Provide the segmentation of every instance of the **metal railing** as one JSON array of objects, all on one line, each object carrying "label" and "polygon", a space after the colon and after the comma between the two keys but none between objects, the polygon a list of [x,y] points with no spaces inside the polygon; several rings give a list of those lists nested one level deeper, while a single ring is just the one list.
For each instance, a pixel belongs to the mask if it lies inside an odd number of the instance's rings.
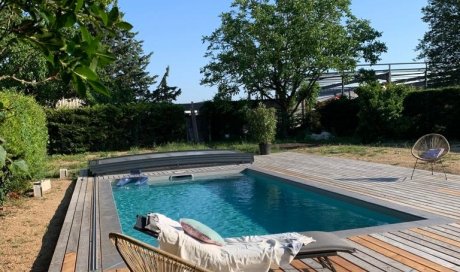
[{"label": "metal railing", "polygon": [[403,84],[426,88],[428,86],[429,76],[428,62],[413,62],[409,63],[384,63],[372,65],[368,64],[359,64],[354,71],[340,73],[336,71],[331,71],[326,73],[321,76],[318,82],[321,88],[320,97],[325,98],[335,95],[339,93],[343,94],[348,91],[348,92],[358,87],[359,83],[356,77],[360,69],[370,70],[374,71],[379,82],[384,83],[390,83]]}]

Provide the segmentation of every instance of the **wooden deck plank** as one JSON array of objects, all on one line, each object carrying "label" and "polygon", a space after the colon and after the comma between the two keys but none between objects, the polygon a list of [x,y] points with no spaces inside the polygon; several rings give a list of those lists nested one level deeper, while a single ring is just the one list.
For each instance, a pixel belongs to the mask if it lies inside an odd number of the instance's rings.
[{"label": "wooden deck plank", "polygon": [[447,268],[454,269],[459,269],[457,259],[448,255],[431,249],[425,246],[422,246],[416,243],[394,235],[387,233],[383,234],[371,234],[370,236],[374,238],[378,239],[415,255],[423,258],[432,262],[443,266]]},{"label": "wooden deck plank", "polygon": [[314,258],[302,258],[304,259],[300,259],[310,270],[308,271],[326,272],[330,272],[331,270],[327,268],[323,268],[321,264]]},{"label": "wooden deck plank", "polygon": [[94,186],[95,190],[94,192],[95,196],[95,204],[94,202],[95,208],[95,212],[94,219],[95,221],[93,225],[95,226],[95,235],[93,243],[95,243],[96,257],[96,267],[101,267],[101,240],[98,238],[101,237],[100,228],[100,219],[99,221],[100,215],[100,211],[99,190],[99,185],[98,177],[97,179],[96,177]]},{"label": "wooden deck plank", "polygon": [[80,234],[81,228],[81,224],[83,213],[84,204],[84,200],[86,192],[86,188],[88,183],[87,179],[86,179],[82,181],[81,191],[78,198],[73,220],[71,229],[67,245],[66,252],[66,253],[71,252],[78,252],[78,245]]},{"label": "wooden deck plank", "polygon": [[356,272],[365,272],[366,270],[361,267],[360,266],[345,259],[340,256],[331,256],[329,258],[336,268],[336,266],[338,266],[342,267],[349,271]]},{"label": "wooden deck plank", "polygon": [[80,231],[78,246],[76,269],[76,271],[84,271],[89,270],[90,239],[91,223],[92,204],[93,188],[94,183],[93,178],[87,178],[88,182],[86,188],[85,197],[83,203],[83,210]]},{"label": "wooden deck plank", "polygon": [[411,254],[409,255],[404,252],[404,251],[396,249],[382,242],[376,241],[365,236],[361,236],[357,237],[353,237],[349,238],[351,240],[362,245],[380,253],[399,262],[403,264],[419,271],[439,271],[434,269],[433,269],[422,260],[418,257]]},{"label": "wooden deck plank", "polygon": [[111,185],[109,181],[105,180],[97,183],[99,187],[99,213],[100,234],[99,238],[101,247],[101,265],[102,270],[112,269],[124,266],[124,263],[112,243],[109,239],[109,232],[121,232],[121,228],[116,211],[115,205],[113,201]]},{"label": "wooden deck plank", "polygon": [[446,228],[446,226],[444,225],[442,226],[431,226],[430,228],[441,232],[450,235],[448,236],[456,237],[454,238],[460,241],[460,233],[457,231],[449,229],[451,228]]},{"label": "wooden deck plank", "polygon": [[315,271],[314,269],[306,264],[300,260],[298,259],[296,259],[291,262],[291,266],[292,266],[299,271]]},{"label": "wooden deck plank", "polygon": [[403,257],[427,267],[431,270],[442,271],[454,271],[426,258],[426,254],[422,257],[399,247],[395,246],[394,243],[391,244],[386,241],[381,240],[381,237],[377,238],[368,235],[366,236],[359,236],[363,239],[367,241],[378,245],[399,255]]},{"label": "wooden deck plank", "polygon": [[75,210],[81,187],[84,178],[79,178],[76,182],[74,189],[63,224],[61,230],[53,255],[48,271],[52,272],[56,272],[61,271],[65,256],[65,252],[67,245],[68,238],[70,234],[70,232]]},{"label": "wooden deck plank", "polygon": [[412,269],[412,268],[401,263],[393,259],[379,253],[369,248],[363,246],[355,242],[348,240],[357,250],[357,252],[353,253],[353,256],[357,257],[369,263],[386,271],[408,271]]},{"label": "wooden deck plank", "polygon": [[[352,254],[344,253],[339,253],[339,256],[345,259],[349,262],[360,267],[361,268],[365,271],[376,271],[374,272],[381,271],[388,271],[388,269],[383,269],[381,268],[386,266],[382,266],[383,264],[379,265],[381,266],[376,266],[360,258],[358,258],[358,256],[363,257],[360,252],[357,251]],[[396,269],[392,271],[401,271]]]},{"label": "wooden deck plank", "polygon": [[441,241],[437,240],[415,233],[408,231],[400,231],[391,234],[403,238],[409,241],[415,242],[420,245],[448,255],[460,260],[460,248],[447,244]]},{"label": "wooden deck plank", "polygon": [[433,230],[429,231],[425,229],[419,228],[412,228],[414,229],[410,229],[410,231],[429,237],[446,243],[457,247],[460,247],[460,241],[454,240],[448,237],[447,238],[445,234],[441,234],[437,233]]},{"label": "wooden deck plank", "polygon": [[64,259],[61,272],[71,272],[78,271],[74,268],[76,268],[77,254],[76,252],[68,252],[70,253],[66,253]]}]

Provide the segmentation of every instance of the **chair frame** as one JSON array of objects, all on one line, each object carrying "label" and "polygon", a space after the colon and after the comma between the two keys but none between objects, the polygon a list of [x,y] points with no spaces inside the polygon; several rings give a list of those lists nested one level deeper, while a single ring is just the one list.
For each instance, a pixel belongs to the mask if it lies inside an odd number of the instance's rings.
[{"label": "chair frame", "polygon": [[178,271],[185,272],[211,272],[211,271],[196,265],[186,260],[179,258],[179,257],[157,248],[120,233],[110,233],[108,238],[112,241],[123,260],[128,267],[130,271],[139,271],[172,272]]},{"label": "chair frame", "polygon": [[[432,176],[434,173],[434,164],[438,162],[440,162],[443,171],[445,176],[446,181],[447,179],[447,175],[445,169],[445,167],[442,161],[442,158],[449,153],[450,149],[450,146],[448,141],[443,135],[435,133],[431,133],[422,136],[416,141],[411,150],[411,154],[416,158],[416,161],[414,165],[411,177],[411,181],[412,180],[418,161],[423,161],[431,164],[431,168]],[[419,153],[416,148],[417,147],[427,138],[429,138],[430,137],[436,137],[441,141],[443,142],[445,149],[437,158],[429,159],[421,157],[418,153]]]}]

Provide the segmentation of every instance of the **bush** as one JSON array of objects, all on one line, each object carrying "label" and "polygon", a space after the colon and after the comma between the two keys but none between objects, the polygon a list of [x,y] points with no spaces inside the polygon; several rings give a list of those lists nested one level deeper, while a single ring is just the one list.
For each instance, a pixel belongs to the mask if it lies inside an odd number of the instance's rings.
[{"label": "bush", "polygon": [[[41,106],[40,107],[32,97],[23,95],[16,92],[1,91],[0,94],[0,101],[6,110],[6,115],[4,120],[0,124],[0,136],[5,139],[5,149],[15,157],[23,158],[27,164],[29,169],[29,173],[32,178],[39,178],[43,175],[47,154],[46,149],[48,138],[45,113]],[[24,184],[16,184],[15,187],[23,187]]]},{"label": "bush", "polygon": [[238,140],[245,139],[246,136],[244,132],[244,128],[246,124],[246,111],[250,103],[247,101],[235,101],[218,100],[205,102],[201,108],[199,117],[201,122],[204,122],[207,129],[207,133],[203,133],[207,141]]},{"label": "bush", "polygon": [[416,138],[425,134],[434,132],[442,134],[449,138],[460,138],[460,126],[458,125],[460,118],[460,86],[456,86],[456,87],[422,90],[410,93],[406,98],[404,102],[404,109],[403,113],[410,121],[409,136]]},{"label": "bush", "polygon": [[359,106],[360,108],[358,115],[359,121],[357,132],[361,137],[364,142],[372,141],[391,138],[396,139],[402,138],[407,130],[408,126],[408,122],[403,116],[403,103],[406,96],[411,89],[407,86],[403,85],[391,85],[383,86],[377,83],[363,84],[355,91],[358,95]]},{"label": "bush", "polygon": [[53,154],[70,154],[91,151],[127,150],[133,147],[150,147],[160,144],[175,141],[181,141],[185,139],[185,122],[184,111],[181,106],[170,104],[160,104],[140,103],[120,106],[106,105],[100,105],[93,107],[74,109],[48,110],[47,114],[48,122],[48,130],[50,135],[49,152]]},{"label": "bush", "polygon": [[328,100],[317,105],[317,111],[320,115],[320,123],[324,129],[333,133],[337,136],[353,136],[356,130],[358,125],[358,121],[359,103],[357,99],[350,99],[346,97],[340,97],[342,98]]},{"label": "bush", "polygon": [[275,140],[277,119],[276,118],[276,110],[273,108],[268,108],[261,104],[256,108],[247,111],[247,117],[248,127],[249,133],[254,140],[258,143],[270,144]]}]

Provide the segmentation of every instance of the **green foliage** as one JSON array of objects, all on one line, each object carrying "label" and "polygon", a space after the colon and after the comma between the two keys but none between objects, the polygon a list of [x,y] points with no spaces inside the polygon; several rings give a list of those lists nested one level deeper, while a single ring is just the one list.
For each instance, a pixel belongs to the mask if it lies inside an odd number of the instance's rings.
[{"label": "green foliage", "polygon": [[434,132],[442,134],[449,138],[455,138],[460,139],[460,128],[459,124],[460,116],[460,86],[451,87],[436,89],[421,90],[409,93],[404,102],[404,114],[410,121],[410,127],[408,131],[409,135],[413,138],[417,138],[425,134]]},{"label": "green foliage", "polygon": [[273,108],[268,108],[261,104],[257,108],[248,110],[247,113],[247,117],[248,127],[249,133],[252,137],[257,143],[271,143],[275,140],[277,119],[276,118],[276,110]]},{"label": "green foliage", "polygon": [[48,135],[46,127],[46,120],[44,110],[36,102],[33,98],[14,92],[6,92],[0,92],[0,100],[7,111],[4,119],[0,124],[0,135],[7,141],[4,145],[7,151],[17,157],[23,158],[29,167],[31,177],[36,178],[42,175],[46,158],[46,147],[48,139]]},{"label": "green foliage", "polygon": [[[246,136],[244,128],[246,124],[246,112],[250,102],[244,100],[240,101],[232,101],[215,99],[214,101],[208,101],[204,103],[200,110],[200,115],[197,117],[204,122],[209,130],[207,137],[207,140],[212,141],[235,140],[245,140]],[[225,136],[228,135],[228,138]]]},{"label": "green foliage", "polygon": [[7,153],[3,146],[4,142],[3,139],[0,143],[0,206],[2,206],[6,197],[9,192],[23,192],[29,187],[29,183],[23,179],[29,177],[29,170],[27,165],[24,160],[18,158],[18,157],[11,154]]},{"label": "green foliage", "polygon": [[[0,18],[0,27],[2,31],[0,38],[0,44],[2,48],[0,56],[0,80],[14,80],[24,85],[35,86],[40,83],[59,78],[63,82],[64,86],[71,82],[75,90],[82,96],[86,95],[87,89],[103,93],[107,92],[106,88],[102,85],[96,72],[96,67],[109,63],[113,58],[101,41],[102,33],[111,33],[114,28],[130,29],[132,27],[127,23],[122,21],[118,9],[115,5],[109,6],[104,1],[58,0],[51,1],[43,0],[24,1],[20,0],[1,1]],[[29,75],[34,72],[23,71],[19,74],[2,67],[7,66],[11,69],[18,69],[13,64],[16,51],[22,47],[28,50],[21,52],[22,57],[31,59],[28,63],[35,63],[35,57],[40,68],[39,73],[46,72],[46,76],[36,74],[31,81]],[[46,71],[42,67],[44,60],[47,66]],[[24,76],[22,79],[17,76]]]},{"label": "green foliage", "polygon": [[185,139],[185,125],[184,112],[181,106],[166,104],[137,103],[117,106],[111,105],[99,105],[92,107],[75,109],[47,110],[48,130],[50,135],[49,154],[68,154],[92,151],[127,150],[133,147],[151,147],[155,145],[172,141],[179,141]]},{"label": "green foliage", "polygon": [[115,35],[104,35],[103,43],[107,45],[115,57],[115,61],[97,71],[101,79],[110,92],[110,96],[99,94],[95,94],[91,103],[105,103],[120,104],[134,102],[138,100],[146,100],[149,95],[149,87],[154,84],[157,76],[150,76],[147,70],[152,53],[145,54],[142,47],[143,41],[136,40],[137,33],[123,29],[115,28]]},{"label": "green foliage", "polygon": [[411,89],[407,86],[403,85],[391,85],[383,86],[377,83],[367,84],[362,85],[355,91],[358,95],[359,107],[360,107],[358,115],[359,119],[359,124],[357,132],[365,142],[390,138],[400,138],[407,129],[408,124],[406,119],[402,116],[403,110],[403,103],[405,98]]},{"label": "green foliage", "polygon": [[176,99],[181,93],[181,89],[177,87],[174,87],[168,86],[167,82],[167,78],[169,75],[169,66],[168,66],[156,90],[154,90],[151,94],[147,96],[148,100],[154,102],[162,102],[171,103],[176,100]]},{"label": "green foliage", "polygon": [[324,102],[318,104],[316,111],[321,115],[320,120],[321,124],[326,131],[329,131],[340,137],[347,136],[353,136],[358,126],[358,113],[360,109],[358,99],[350,99],[346,97],[340,97],[342,98],[328,100]]},{"label": "green foliage", "polygon": [[[276,102],[280,111],[282,131],[286,134],[290,120],[302,101],[313,97],[317,80],[326,71],[332,69],[340,71],[350,70],[355,67],[358,60],[363,59],[372,63],[378,60],[381,53],[386,51],[386,46],[376,39],[382,34],[371,28],[368,21],[358,19],[350,13],[350,0],[292,0],[288,1],[250,0],[245,1],[235,0],[232,5],[232,10],[221,15],[221,26],[202,40],[209,44],[205,55],[210,61],[200,70],[203,75],[202,84],[219,87],[219,91],[232,95],[241,91]],[[301,83],[308,83],[300,89]]]},{"label": "green foliage", "polygon": [[428,30],[416,49],[420,51],[419,59],[423,59],[431,64],[429,66],[430,72],[430,84],[434,86],[447,86],[460,84],[460,38],[460,27],[460,1],[456,0],[429,0],[427,6],[422,9],[423,15],[423,21],[428,24]]}]

